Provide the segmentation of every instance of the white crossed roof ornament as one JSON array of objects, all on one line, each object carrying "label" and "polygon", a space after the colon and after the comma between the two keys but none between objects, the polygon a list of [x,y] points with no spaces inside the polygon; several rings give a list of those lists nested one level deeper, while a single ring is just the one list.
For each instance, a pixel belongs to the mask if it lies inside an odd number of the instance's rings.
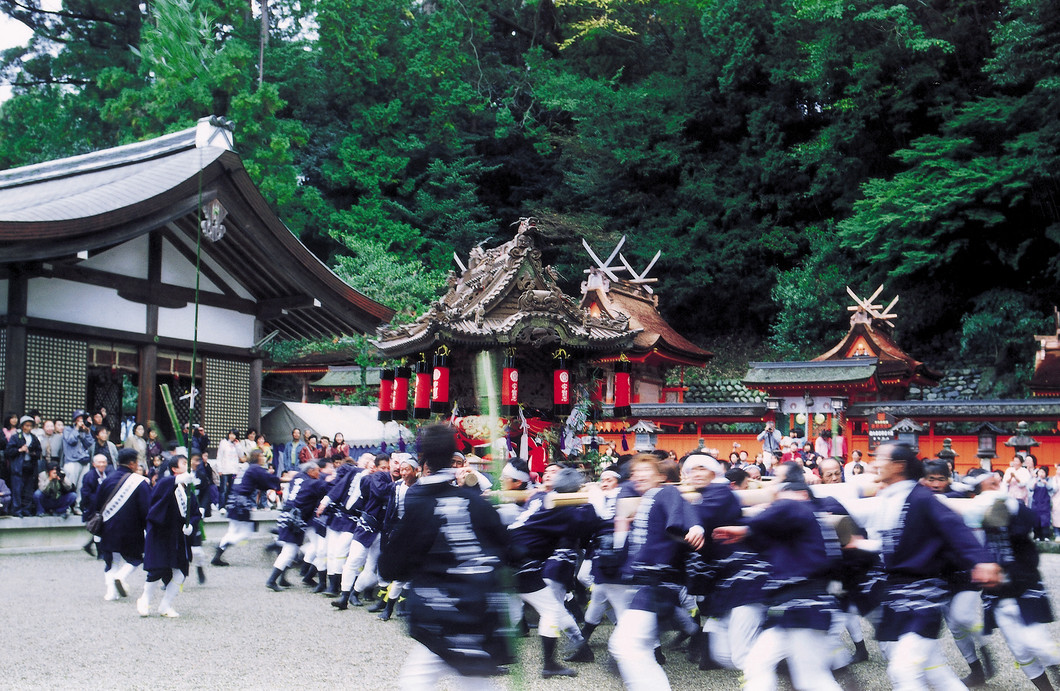
[{"label": "white crossed roof ornament", "polygon": [[[600,260],[586,240],[582,237],[582,244],[599,269],[603,271],[609,278],[615,281],[620,280],[614,272],[616,270],[621,270],[621,267],[612,267],[611,264],[619,253],[626,240],[626,236],[624,234],[608,258],[606,262]],[[590,269],[586,269],[583,273],[589,273]]]},{"label": "white crossed roof ornament", "polygon": [[895,319],[898,315],[892,311],[899,299],[898,295],[885,307],[881,304],[873,304],[873,302],[880,294],[883,290],[884,286],[881,284],[869,298],[864,300],[860,298],[848,287],[845,288],[849,296],[854,300],[856,304],[852,306],[848,306],[848,311],[854,312],[861,310],[867,313],[874,319],[882,321],[892,327],[894,327],[894,323],[890,320]]},{"label": "white crossed roof ornament", "polygon": [[661,256],[661,250],[659,250],[648,264],[644,271],[638,274],[622,254],[619,255],[620,260],[633,277],[630,281],[635,284],[640,284],[649,293],[653,292],[651,288],[645,284],[650,283],[657,282],[658,278],[649,278],[648,274],[658,260]]}]

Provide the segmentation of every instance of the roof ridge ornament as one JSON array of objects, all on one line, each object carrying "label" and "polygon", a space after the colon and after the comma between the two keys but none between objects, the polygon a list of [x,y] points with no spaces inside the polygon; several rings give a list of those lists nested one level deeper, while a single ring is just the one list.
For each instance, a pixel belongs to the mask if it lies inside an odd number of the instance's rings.
[{"label": "roof ridge ornament", "polygon": [[[622,270],[622,267],[610,266],[614,260],[619,254],[628,236],[623,235],[609,256],[606,262],[602,261],[596,254],[586,240],[582,237],[582,242],[583,246],[596,264],[596,269],[603,272],[612,280],[616,282],[620,280],[615,273],[616,270]],[[586,269],[583,273],[591,273],[594,269]],[[635,272],[631,272],[636,276]]]},{"label": "roof ridge ornament", "polygon": [[201,118],[197,121],[195,135],[195,148],[217,147],[230,151],[234,151],[234,140],[233,135],[235,123],[225,117],[215,115]]},{"label": "roof ridge ornament", "polygon": [[900,297],[896,296],[885,308],[882,304],[873,304],[884,288],[882,283],[868,299],[862,299],[847,286],[846,291],[856,304],[846,308],[853,313],[851,317],[851,325],[858,323],[865,323],[871,326],[875,320],[894,328],[894,324],[891,320],[897,318],[897,314],[892,312]]}]

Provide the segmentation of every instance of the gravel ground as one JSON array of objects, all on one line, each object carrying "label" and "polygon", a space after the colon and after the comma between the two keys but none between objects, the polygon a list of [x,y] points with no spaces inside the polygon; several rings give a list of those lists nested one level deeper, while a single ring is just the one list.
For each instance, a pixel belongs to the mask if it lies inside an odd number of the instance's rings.
[{"label": "gravel ground", "polygon": [[[138,618],[133,600],[142,592],[143,574],[139,571],[131,580],[132,597],[115,602],[103,601],[102,564],[79,552],[0,556],[0,583],[4,583],[4,604],[0,622],[0,661],[6,689],[183,689],[190,686],[209,689],[322,688],[393,689],[408,641],[401,618],[385,623],[363,609],[333,610],[326,599],[299,586],[278,594],[262,587],[272,561],[257,541],[229,549],[225,556],[232,566],[225,568],[208,567],[208,582],[200,587],[193,577],[175,603],[180,619]],[[591,689],[595,691],[622,690],[622,682],[601,664],[574,664],[580,675],[575,679],[540,680],[540,649],[535,637],[518,641],[521,662],[501,684],[508,689]],[[735,672],[698,672],[679,652],[669,652],[665,667],[673,689],[739,689]],[[1024,675],[1017,670],[998,632],[990,640],[999,672],[987,688],[997,690],[1034,689]],[[863,689],[889,688],[876,645],[869,641],[871,661],[855,667]],[[1060,555],[1043,555],[1042,567],[1052,591],[1055,611],[1060,612]],[[593,635],[592,644],[599,660],[605,657],[610,627],[604,625]],[[948,633],[945,646],[954,669],[962,676],[967,669]],[[460,689],[455,679],[446,688]]]}]

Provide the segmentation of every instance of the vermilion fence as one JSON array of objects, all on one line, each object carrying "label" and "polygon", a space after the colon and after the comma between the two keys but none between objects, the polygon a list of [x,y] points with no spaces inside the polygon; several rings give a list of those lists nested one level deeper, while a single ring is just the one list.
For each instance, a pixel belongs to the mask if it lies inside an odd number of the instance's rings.
[{"label": "vermilion fence", "polygon": [[[717,448],[725,460],[736,442],[753,457],[762,450],[762,445],[753,434],[726,433],[722,434],[657,434],[656,448],[673,451],[679,456],[698,448],[701,437],[707,448]],[[927,458],[934,457],[942,449],[945,437],[952,440],[952,448],[958,455],[956,459],[958,471],[963,473],[973,467],[979,467],[979,460],[976,455],[978,448],[978,438],[974,435],[942,435],[925,433],[919,438],[920,456]],[[1056,475],[1056,467],[1060,462],[1060,436],[1035,435],[1035,439],[1041,444],[1032,450],[1040,465],[1049,466],[1050,476]],[[993,468],[1004,469],[1012,458],[1013,451],[1004,446],[1005,435],[997,438],[998,457],[993,460]],[[858,449],[868,456],[868,437],[864,435],[853,435],[848,441],[851,450]],[[616,451],[621,452],[621,434],[606,433],[601,436],[615,445]],[[626,434],[626,441],[631,451],[635,445],[634,434]]]}]

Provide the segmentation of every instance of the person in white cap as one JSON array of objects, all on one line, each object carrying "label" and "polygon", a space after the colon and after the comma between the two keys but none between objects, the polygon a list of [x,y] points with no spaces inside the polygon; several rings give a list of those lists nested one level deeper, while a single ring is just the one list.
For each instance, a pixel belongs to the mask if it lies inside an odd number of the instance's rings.
[{"label": "person in white cap", "polygon": [[[392,485],[391,492],[383,519],[383,530],[380,545],[380,552],[387,549],[390,535],[404,515],[404,500],[409,489],[416,484],[419,478],[420,466],[417,460],[407,453],[396,453],[391,456],[391,463],[399,465],[400,481]],[[377,612],[380,620],[387,621],[392,617],[395,607],[407,583],[403,581],[391,581],[384,594],[375,605],[367,609],[371,612]]]}]

